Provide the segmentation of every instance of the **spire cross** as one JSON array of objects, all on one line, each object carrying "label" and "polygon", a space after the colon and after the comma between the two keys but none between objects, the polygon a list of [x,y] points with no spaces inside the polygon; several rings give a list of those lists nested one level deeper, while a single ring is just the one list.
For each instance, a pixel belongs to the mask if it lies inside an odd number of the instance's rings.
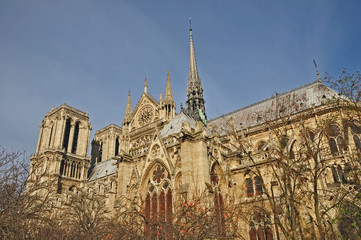
[{"label": "spire cross", "polygon": [[318,69],[315,59],[313,59],[313,62],[315,66],[316,70],[317,78],[318,82],[322,83],[320,75]]}]

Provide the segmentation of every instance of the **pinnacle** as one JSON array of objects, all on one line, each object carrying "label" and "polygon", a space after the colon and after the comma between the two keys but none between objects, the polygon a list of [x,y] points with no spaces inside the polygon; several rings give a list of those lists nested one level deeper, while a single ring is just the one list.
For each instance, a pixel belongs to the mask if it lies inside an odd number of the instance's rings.
[{"label": "pinnacle", "polygon": [[123,123],[123,125],[126,124],[130,122],[131,115],[132,113],[131,98],[130,90],[129,89],[128,96],[126,107]]},{"label": "pinnacle", "polygon": [[169,71],[168,69],[167,75],[166,88],[165,95],[165,99],[173,100],[172,89],[170,79]]}]

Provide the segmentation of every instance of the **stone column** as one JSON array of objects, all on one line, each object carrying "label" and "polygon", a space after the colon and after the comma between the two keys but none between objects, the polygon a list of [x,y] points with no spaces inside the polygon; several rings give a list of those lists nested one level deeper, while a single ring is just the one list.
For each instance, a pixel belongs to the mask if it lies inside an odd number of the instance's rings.
[{"label": "stone column", "polygon": [[124,160],[119,163],[118,164],[118,196],[126,196],[127,184],[130,178],[131,172],[131,166],[130,162]]},{"label": "stone column", "polygon": [[70,126],[70,131],[68,145],[67,151],[70,152],[71,152],[72,148],[73,141],[74,135],[75,124],[73,123],[71,123]]},{"label": "stone column", "polygon": [[89,125],[84,128],[84,129],[86,137],[85,136],[86,142],[84,143],[83,154],[85,156],[89,155],[88,154],[88,152],[90,137],[90,127]]},{"label": "stone column", "polygon": [[59,125],[60,130],[56,132],[60,132],[60,134],[57,139],[58,139],[57,143],[57,147],[62,149],[62,146],[64,138],[64,134],[66,119],[65,121],[66,116],[64,115],[62,115],[60,121],[62,122]]},{"label": "stone column", "polygon": [[57,118],[54,125],[53,123],[53,130],[52,139],[49,141],[51,141],[50,148],[54,148],[55,142],[55,138],[56,140],[55,136],[57,135],[57,130],[58,122]]}]

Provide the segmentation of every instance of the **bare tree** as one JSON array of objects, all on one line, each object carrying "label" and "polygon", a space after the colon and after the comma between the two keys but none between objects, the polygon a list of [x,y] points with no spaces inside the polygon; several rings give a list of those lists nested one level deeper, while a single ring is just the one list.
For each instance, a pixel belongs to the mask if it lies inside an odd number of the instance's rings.
[{"label": "bare tree", "polygon": [[[255,144],[245,131],[237,131],[234,125],[235,119],[229,119],[229,123],[226,127],[228,135],[222,139],[228,144],[230,150],[238,157],[240,162],[252,162],[249,170],[255,174],[262,188],[262,194],[268,201],[257,204],[262,211],[271,213],[278,238],[282,235],[287,239],[338,239],[340,234],[334,223],[340,210],[340,206],[347,201],[347,209],[351,208],[349,202],[359,201],[359,194],[356,190],[360,184],[358,178],[360,171],[360,142],[358,137],[361,132],[360,117],[360,73],[348,75],[344,71],[342,76],[338,79],[333,86],[338,86],[338,90],[347,96],[341,95],[329,100],[318,110],[312,109],[293,115],[287,112],[287,108],[298,103],[291,102],[276,101],[277,116],[274,115],[274,108],[266,112],[256,118],[263,122],[263,128],[268,131],[269,138],[254,152]],[[249,208],[253,208],[252,204],[248,204]],[[330,183],[332,176],[334,182]],[[355,224],[359,220],[354,220]]]}]

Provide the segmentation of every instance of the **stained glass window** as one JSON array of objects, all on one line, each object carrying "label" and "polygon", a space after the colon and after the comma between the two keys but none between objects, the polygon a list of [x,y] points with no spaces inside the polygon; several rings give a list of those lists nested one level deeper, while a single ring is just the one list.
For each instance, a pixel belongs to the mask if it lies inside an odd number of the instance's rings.
[{"label": "stained glass window", "polygon": [[247,196],[250,197],[254,196],[254,193],[253,182],[251,178],[247,178],[246,181],[247,192]]},{"label": "stained glass window", "polygon": [[164,178],[165,174],[164,175],[165,170],[164,167],[158,166],[157,167],[153,172],[153,181],[157,183],[160,183],[163,178]]}]

